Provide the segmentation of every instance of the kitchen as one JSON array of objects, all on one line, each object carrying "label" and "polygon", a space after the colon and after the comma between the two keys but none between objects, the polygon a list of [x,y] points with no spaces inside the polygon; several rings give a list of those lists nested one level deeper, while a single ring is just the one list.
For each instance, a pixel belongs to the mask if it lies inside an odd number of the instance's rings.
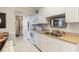
[{"label": "kitchen", "polygon": [[[28,8],[27,7],[25,8],[14,8],[14,10],[10,8],[1,8],[2,12],[7,13],[6,16],[7,17],[6,20],[7,27],[6,28],[8,29],[0,29],[0,32],[3,32],[4,34],[1,34],[1,38],[2,40],[6,31],[7,32],[9,33],[7,35],[9,39],[9,43],[11,40],[11,45],[8,45],[6,46],[7,42],[6,45],[5,43],[2,50],[4,50],[4,51],[8,49],[6,48],[9,46],[9,48],[13,49],[10,51],[14,51],[14,47],[17,47],[18,49],[17,45],[22,44],[20,43],[18,44],[16,41],[16,44],[13,42],[17,40],[16,36],[15,32],[16,34],[15,26],[16,28],[15,23],[15,15],[14,15],[15,13],[13,12],[17,11],[22,13],[25,17],[25,19],[23,19],[23,29],[22,27],[23,31],[23,37],[24,39],[20,41],[24,41],[23,40],[26,42],[29,41],[32,46],[33,45],[38,51],[43,52],[78,52],[79,50],[79,27],[78,29],[79,23],[79,8],[77,7],[34,7],[30,8],[32,7]],[[28,49],[32,49],[31,45],[30,48]],[[25,44],[29,46],[27,43]],[[6,47],[5,49],[4,49],[5,45]],[[8,12],[6,11],[7,9],[8,11]],[[8,22],[9,20],[10,22],[10,23]],[[23,48],[25,48],[24,45]],[[26,46],[26,48],[25,51],[27,48]],[[20,51],[20,48],[19,49]]]},{"label": "kitchen", "polygon": [[30,35],[28,36],[32,37],[28,39],[33,43],[31,44],[34,44],[40,51],[47,52],[78,52],[79,50],[79,28],[77,27],[79,24],[79,15],[78,11],[79,13],[79,8],[77,7],[44,7],[46,8],[42,8],[38,11],[36,11],[36,15],[32,17],[35,17],[35,19],[31,22],[32,24],[33,29],[32,27],[30,31],[29,29]]}]

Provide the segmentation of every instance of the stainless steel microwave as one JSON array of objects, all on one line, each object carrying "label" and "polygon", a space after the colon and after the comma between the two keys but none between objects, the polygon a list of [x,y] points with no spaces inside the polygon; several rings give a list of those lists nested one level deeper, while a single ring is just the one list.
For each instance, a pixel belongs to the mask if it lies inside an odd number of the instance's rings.
[{"label": "stainless steel microwave", "polygon": [[54,18],[56,19],[52,19],[51,22],[51,26],[53,27],[62,28],[66,27],[66,25],[65,18]]}]

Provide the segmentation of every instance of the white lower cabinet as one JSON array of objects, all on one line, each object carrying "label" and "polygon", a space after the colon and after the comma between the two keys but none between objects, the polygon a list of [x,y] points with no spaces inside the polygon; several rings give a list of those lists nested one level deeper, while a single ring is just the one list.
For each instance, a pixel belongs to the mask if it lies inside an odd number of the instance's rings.
[{"label": "white lower cabinet", "polygon": [[39,48],[44,52],[75,52],[79,51],[79,44],[77,45],[78,44],[73,44],[59,39],[52,37],[44,35],[39,33],[35,33],[35,43],[38,47]]},{"label": "white lower cabinet", "polygon": [[41,45],[40,40],[40,33],[37,33],[36,31],[35,36],[35,45],[37,45],[40,49],[40,43]]},{"label": "white lower cabinet", "polygon": [[65,52],[76,52],[77,50],[77,45],[70,43],[63,41],[62,42],[62,50],[60,51]]},{"label": "white lower cabinet", "polygon": [[35,32],[31,31],[29,33],[29,39],[33,45],[35,42]]},{"label": "white lower cabinet", "polygon": [[60,52],[61,50],[61,41],[57,39],[53,38],[43,35],[41,37],[41,42],[40,49],[44,52]]}]

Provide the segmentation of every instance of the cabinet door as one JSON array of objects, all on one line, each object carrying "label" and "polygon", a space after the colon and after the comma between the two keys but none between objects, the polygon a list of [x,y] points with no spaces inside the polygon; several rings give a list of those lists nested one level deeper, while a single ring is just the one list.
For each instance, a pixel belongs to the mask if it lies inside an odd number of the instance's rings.
[{"label": "cabinet door", "polygon": [[45,17],[54,16],[56,15],[65,13],[65,8],[63,7],[47,7],[45,8],[41,8],[43,9],[39,10],[39,14]]},{"label": "cabinet door", "polygon": [[79,16],[78,9],[77,7],[69,7],[67,8],[66,9],[66,21],[69,22],[79,22],[79,17],[78,14]]},{"label": "cabinet door", "polygon": [[62,41],[62,52],[76,52],[77,50],[77,45],[67,42]]},{"label": "cabinet door", "polygon": [[35,43],[39,48],[40,46],[40,33],[36,33],[35,31]]},{"label": "cabinet door", "polygon": [[55,15],[61,14],[65,13],[65,8],[63,7],[58,7],[56,8],[55,6]]},{"label": "cabinet door", "polygon": [[29,34],[30,38],[29,39],[31,42],[32,43],[34,44],[35,42],[35,32],[31,31],[30,32]]},{"label": "cabinet door", "polygon": [[42,35],[41,40],[41,47],[40,47],[42,51],[47,52],[60,52],[61,50],[61,41],[57,39],[46,36]]}]

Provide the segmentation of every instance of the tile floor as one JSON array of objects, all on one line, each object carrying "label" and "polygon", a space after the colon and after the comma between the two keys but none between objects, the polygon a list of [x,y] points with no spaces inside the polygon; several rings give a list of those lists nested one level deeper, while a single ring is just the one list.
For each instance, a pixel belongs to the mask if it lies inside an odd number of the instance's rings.
[{"label": "tile floor", "polygon": [[22,38],[24,37],[17,37],[14,41],[14,51],[17,52],[39,52],[38,49],[34,46],[32,44],[29,40],[26,39],[26,41]]}]

